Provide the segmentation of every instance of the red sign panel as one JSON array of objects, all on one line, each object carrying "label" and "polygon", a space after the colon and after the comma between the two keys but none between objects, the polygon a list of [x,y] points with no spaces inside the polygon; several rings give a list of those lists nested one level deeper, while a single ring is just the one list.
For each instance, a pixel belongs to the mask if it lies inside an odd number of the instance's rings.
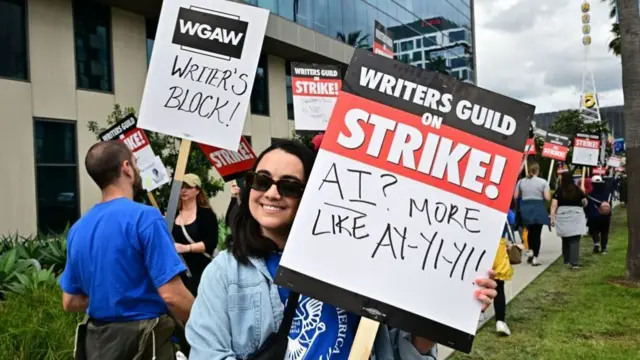
[{"label": "red sign panel", "polygon": [[527,155],[536,155],[537,152],[536,151],[535,140],[532,138],[528,138],[530,139],[527,139],[524,153]]},{"label": "red sign panel", "polygon": [[592,168],[592,174],[595,175],[606,175],[607,171],[606,168],[602,167]]},{"label": "red sign panel", "polygon": [[227,182],[240,177],[246,172],[252,169],[256,160],[256,156],[250,145],[244,137],[241,137],[241,141],[238,150],[236,152],[203,144],[198,144],[206,157],[216,169],[222,178]]}]

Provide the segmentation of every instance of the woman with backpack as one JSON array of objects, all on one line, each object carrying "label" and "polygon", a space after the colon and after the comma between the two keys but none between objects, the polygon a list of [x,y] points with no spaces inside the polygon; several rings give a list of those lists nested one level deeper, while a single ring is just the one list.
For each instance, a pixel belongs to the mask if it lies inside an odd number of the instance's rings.
[{"label": "woman with backpack", "polygon": [[592,192],[588,195],[587,216],[587,225],[589,228],[589,232],[592,238],[594,247],[592,252],[597,253],[607,254],[607,249],[611,216],[611,190],[600,175],[596,175],[592,177],[593,188]]}]

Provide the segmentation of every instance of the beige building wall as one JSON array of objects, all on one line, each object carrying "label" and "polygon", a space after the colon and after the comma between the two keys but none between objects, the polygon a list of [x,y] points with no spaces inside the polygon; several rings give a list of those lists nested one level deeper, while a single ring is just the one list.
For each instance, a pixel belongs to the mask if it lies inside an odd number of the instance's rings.
[{"label": "beige building wall", "polygon": [[[138,109],[140,104],[147,70],[145,21],[143,17],[116,8],[112,9],[112,78],[114,86],[114,93],[80,90],[76,89],[74,37],[71,0],[29,0],[28,5],[28,42],[30,77],[29,82],[4,79],[0,79],[0,164],[4,174],[0,178],[0,197],[5,205],[0,208],[0,235],[16,232],[27,235],[37,232],[37,212],[33,122],[35,117],[44,119],[72,121],[76,123],[80,210],[83,214],[100,199],[99,191],[84,169],[83,160],[88,149],[96,140],[94,135],[87,130],[88,121],[97,121],[102,124],[116,103]],[[271,138],[291,138],[293,123],[287,119],[285,75],[284,59],[268,55],[269,116],[248,114],[243,133],[251,136],[254,150],[258,153],[271,144]],[[229,201],[228,184],[227,189],[211,200],[218,217],[223,216]]]}]

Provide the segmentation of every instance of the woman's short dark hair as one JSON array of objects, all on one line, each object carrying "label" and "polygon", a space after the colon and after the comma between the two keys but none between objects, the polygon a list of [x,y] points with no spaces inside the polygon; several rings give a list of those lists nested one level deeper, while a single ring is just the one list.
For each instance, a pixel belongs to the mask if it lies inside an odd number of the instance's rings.
[{"label": "woman's short dark hair", "polygon": [[573,172],[567,171],[561,174],[560,189],[561,193],[560,195],[565,199],[572,201],[578,200],[582,198],[583,192],[581,188],[576,184],[573,176]]},{"label": "woman's short dark hair", "polygon": [[[233,256],[241,263],[246,264],[249,257],[266,257],[272,251],[277,250],[276,246],[273,242],[262,235],[259,224],[249,211],[249,196],[251,189],[247,183],[240,193],[240,203],[235,214],[231,220],[231,234],[227,239],[227,243]],[[304,182],[308,181],[315,158],[314,152],[301,143],[291,140],[285,140],[273,144],[261,153],[258,157],[252,171],[255,171],[262,158],[268,153],[274,150],[281,150],[289,154],[296,156],[302,162],[304,174]]]}]

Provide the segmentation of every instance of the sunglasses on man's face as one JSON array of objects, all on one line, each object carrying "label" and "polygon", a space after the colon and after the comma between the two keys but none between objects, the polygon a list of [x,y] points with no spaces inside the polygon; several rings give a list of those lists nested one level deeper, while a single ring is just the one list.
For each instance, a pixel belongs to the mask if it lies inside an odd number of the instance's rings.
[{"label": "sunglasses on man's face", "polygon": [[254,190],[263,192],[267,191],[275,184],[279,194],[284,197],[299,198],[303,195],[305,184],[297,180],[291,179],[281,179],[275,182],[269,175],[252,172],[248,172],[245,176],[246,184]]}]

